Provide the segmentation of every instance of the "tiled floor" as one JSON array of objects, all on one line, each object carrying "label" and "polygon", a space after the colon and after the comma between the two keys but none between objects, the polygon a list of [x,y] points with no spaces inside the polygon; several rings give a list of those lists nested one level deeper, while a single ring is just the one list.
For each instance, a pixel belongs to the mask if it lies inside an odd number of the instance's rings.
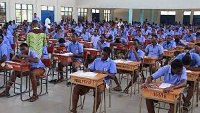
[{"label": "tiled floor", "polygon": [[[66,86],[64,82],[59,84],[53,85],[55,84],[49,84],[49,94],[42,96],[35,102],[34,103],[24,102],[21,101],[19,96],[14,97],[10,98],[0,98],[0,113],[68,113],[69,100],[70,88]],[[131,97],[128,95],[118,92],[116,92],[112,91],[112,105],[110,109],[108,106],[108,92],[106,92],[107,98],[106,96],[107,102],[107,113],[139,113],[139,94],[134,95]],[[79,110],[78,109],[79,113],[92,113],[92,110],[93,98],[92,94],[88,94],[86,97],[85,105],[84,106],[84,110]],[[146,108],[145,102],[143,100],[142,109],[142,113],[147,113]],[[195,109],[195,113],[200,113],[200,107],[199,107]],[[166,113],[168,112],[160,110],[160,113]],[[126,84],[125,80],[123,83]],[[1,91],[3,91],[3,89],[0,90]]]}]

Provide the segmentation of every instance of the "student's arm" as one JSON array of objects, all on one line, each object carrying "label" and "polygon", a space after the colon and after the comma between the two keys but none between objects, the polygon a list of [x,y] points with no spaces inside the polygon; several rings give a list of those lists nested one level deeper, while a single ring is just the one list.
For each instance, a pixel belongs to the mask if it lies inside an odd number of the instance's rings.
[{"label": "student's arm", "polygon": [[12,61],[21,62],[23,62],[22,58],[17,55],[15,55],[12,59]]},{"label": "student's arm", "polygon": [[138,55],[134,47],[133,48],[133,52],[137,61],[140,61],[141,60]]},{"label": "student's arm", "polygon": [[6,61],[7,57],[5,54],[4,54],[2,58],[0,60],[0,64]]},{"label": "student's arm", "polygon": [[152,82],[153,78],[154,77],[150,76],[145,80],[147,81],[143,84],[142,84],[141,88],[143,89],[148,88],[150,83]]},{"label": "student's arm", "polygon": [[34,63],[38,63],[39,61],[38,57],[31,57],[27,55],[21,55],[22,58],[25,58],[29,61]]}]

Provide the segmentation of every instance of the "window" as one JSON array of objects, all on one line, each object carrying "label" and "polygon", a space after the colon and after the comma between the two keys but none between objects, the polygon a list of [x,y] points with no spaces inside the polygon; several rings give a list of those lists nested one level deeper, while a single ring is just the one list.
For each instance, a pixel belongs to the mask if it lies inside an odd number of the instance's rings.
[{"label": "window", "polygon": [[105,21],[110,21],[111,19],[111,10],[104,10],[104,17]]},{"label": "window", "polygon": [[78,8],[78,21],[83,21],[87,19],[87,9],[83,8]]},{"label": "window", "polygon": [[100,12],[99,9],[92,9],[92,13],[99,13]]},{"label": "window", "polygon": [[191,15],[191,11],[184,11],[184,15]]},{"label": "window", "polygon": [[25,20],[29,21],[27,22],[32,22],[33,10],[33,5],[27,4],[17,4],[15,5],[16,11],[16,21],[17,23],[21,23]]},{"label": "window", "polygon": [[161,11],[161,15],[176,15],[176,11]]},{"label": "window", "polygon": [[41,10],[55,11],[54,10],[54,6],[41,6]]},{"label": "window", "polygon": [[61,7],[61,17],[66,23],[66,20],[72,20],[72,16],[73,8],[71,7]]},{"label": "window", "polygon": [[200,15],[200,11],[194,11],[194,15]]},{"label": "window", "polygon": [[5,2],[1,2],[0,5],[0,15],[1,19],[0,17],[0,23],[2,23],[6,22],[6,3]]}]

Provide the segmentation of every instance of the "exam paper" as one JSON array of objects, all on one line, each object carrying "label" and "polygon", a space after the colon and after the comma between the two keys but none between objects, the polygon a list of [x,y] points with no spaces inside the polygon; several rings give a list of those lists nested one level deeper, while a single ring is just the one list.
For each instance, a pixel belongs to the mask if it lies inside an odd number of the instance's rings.
[{"label": "exam paper", "polygon": [[73,73],[73,75],[83,77],[89,78],[93,78],[99,73],[89,72],[78,71],[78,72]]},{"label": "exam paper", "polygon": [[60,55],[67,56],[72,56],[74,54],[70,52],[71,53],[66,53]]},{"label": "exam paper", "polygon": [[171,86],[171,84],[167,83],[163,83],[158,87],[161,89],[167,88]]}]

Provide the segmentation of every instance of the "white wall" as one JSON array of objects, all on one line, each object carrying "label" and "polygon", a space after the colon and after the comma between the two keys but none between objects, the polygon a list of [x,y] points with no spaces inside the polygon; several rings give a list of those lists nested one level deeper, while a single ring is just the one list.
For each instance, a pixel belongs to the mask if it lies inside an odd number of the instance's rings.
[{"label": "white wall", "polygon": [[34,9],[32,10],[37,13],[38,17],[42,18],[41,17],[41,5],[52,6],[56,7],[55,8],[55,21],[59,22],[61,20],[61,16],[60,9],[61,11],[61,6],[69,7],[73,7],[73,17],[76,21],[77,20],[77,16],[78,12],[77,14],[76,0],[1,0],[1,2],[6,2],[6,15],[7,21],[16,19],[15,16],[15,4],[18,3],[29,4],[33,4]]},{"label": "white wall", "polygon": [[77,0],[77,7],[90,8],[125,8],[142,9],[199,9],[200,0]]}]

